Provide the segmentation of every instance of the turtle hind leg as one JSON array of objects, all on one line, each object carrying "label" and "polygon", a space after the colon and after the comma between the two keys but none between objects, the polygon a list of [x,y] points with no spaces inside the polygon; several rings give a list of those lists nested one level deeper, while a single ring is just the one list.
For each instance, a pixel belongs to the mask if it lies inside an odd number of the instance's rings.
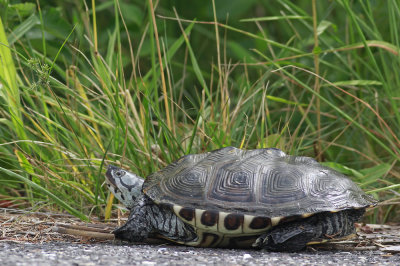
[{"label": "turtle hind leg", "polygon": [[299,223],[293,223],[287,224],[274,228],[265,234],[260,236],[253,245],[253,247],[258,247],[270,251],[285,251],[290,252],[299,251],[305,249],[307,243],[311,241],[315,236],[314,227],[310,224],[298,222]]},{"label": "turtle hind leg", "polygon": [[297,251],[305,249],[307,243],[313,241],[325,239],[339,238],[351,234],[355,232],[354,223],[363,215],[364,209],[358,210],[346,210],[334,213],[328,212],[323,212],[299,221],[284,223],[272,228],[271,230],[259,237],[253,245],[253,246],[273,251]]}]

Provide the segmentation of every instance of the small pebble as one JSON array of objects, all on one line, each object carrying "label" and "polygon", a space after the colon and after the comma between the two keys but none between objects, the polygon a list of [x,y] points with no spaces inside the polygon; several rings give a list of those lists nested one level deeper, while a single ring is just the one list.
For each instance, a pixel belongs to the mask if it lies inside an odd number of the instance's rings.
[{"label": "small pebble", "polygon": [[251,255],[246,253],[246,254],[243,255],[243,259],[245,260],[250,259],[253,257]]},{"label": "small pebble", "polygon": [[156,265],[156,263],[152,261],[144,261],[140,263],[143,265]]},{"label": "small pebble", "polygon": [[163,253],[167,251],[167,248],[160,248],[156,251],[159,253]]}]

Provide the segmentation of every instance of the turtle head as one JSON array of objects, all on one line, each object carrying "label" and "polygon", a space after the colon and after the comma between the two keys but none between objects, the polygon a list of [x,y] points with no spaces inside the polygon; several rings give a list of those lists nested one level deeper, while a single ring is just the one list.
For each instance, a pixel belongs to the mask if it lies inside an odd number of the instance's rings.
[{"label": "turtle head", "polygon": [[132,173],[115,166],[109,164],[106,174],[106,182],[109,189],[121,203],[129,209],[131,209],[134,205],[135,199],[143,193],[141,191],[144,180],[140,177]]}]

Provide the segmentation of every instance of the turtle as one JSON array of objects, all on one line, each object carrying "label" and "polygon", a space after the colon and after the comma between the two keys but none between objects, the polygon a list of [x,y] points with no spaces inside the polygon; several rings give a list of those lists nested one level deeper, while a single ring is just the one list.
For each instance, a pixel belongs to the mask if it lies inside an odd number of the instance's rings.
[{"label": "turtle", "polygon": [[354,223],[362,217],[366,208],[376,206],[377,202],[374,198],[366,194],[352,181],[346,176],[328,167],[322,165],[312,158],[301,156],[291,156],[276,148],[269,148],[246,150],[233,147],[226,147],[206,153],[186,155],[157,172],[150,174],[145,180],[136,174],[112,165],[108,166],[106,173],[106,183],[116,198],[131,211],[126,223],[113,231],[115,238],[132,242],[142,242],[149,238],[161,238],[177,243],[191,246],[204,247],[255,248],[271,251],[300,251],[310,244],[345,237],[355,232]]}]

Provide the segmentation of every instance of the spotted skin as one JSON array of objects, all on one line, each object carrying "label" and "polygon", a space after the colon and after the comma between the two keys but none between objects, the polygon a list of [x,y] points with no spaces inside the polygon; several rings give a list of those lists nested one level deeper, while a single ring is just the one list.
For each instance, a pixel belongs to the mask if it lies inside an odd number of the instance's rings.
[{"label": "spotted skin", "polygon": [[121,202],[129,209],[133,208],[135,202],[138,197],[142,195],[141,189],[143,184],[144,180],[134,174],[114,166],[110,165],[107,170],[106,175],[106,183],[110,191],[114,194],[117,199]]}]

